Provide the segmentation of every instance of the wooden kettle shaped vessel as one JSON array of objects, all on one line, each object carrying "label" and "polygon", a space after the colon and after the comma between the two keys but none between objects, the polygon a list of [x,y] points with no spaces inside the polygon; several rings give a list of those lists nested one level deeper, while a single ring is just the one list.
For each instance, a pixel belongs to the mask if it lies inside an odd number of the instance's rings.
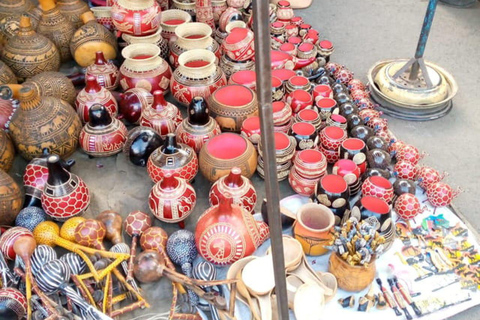
[{"label": "wooden kettle shaped vessel", "polygon": [[73,35],[70,42],[70,51],[75,61],[82,67],[86,67],[94,63],[96,58],[96,51],[102,51],[106,59],[115,59],[117,55],[117,41],[113,34],[102,25],[97,22],[92,12],[88,11],[81,15],[81,20],[83,21],[84,25],[79,28]]},{"label": "wooden kettle shaped vessel", "polygon": [[187,112],[189,116],[177,127],[176,134],[180,142],[192,147],[195,151],[198,154],[205,143],[207,141],[212,137],[221,133],[221,130],[218,124],[213,118],[209,116],[209,112],[206,101],[203,97],[194,97],[189,104]]},{"label": "wooden kettle shaped vessel", "polygon": [[70,105],[62,100],[51,97],[40,97],[39,94],[30,88],[22,88],[19,93],[20,107],[18,111],[13,115],[10,125],[10,132],[16,148],[23,158],[29,160],[41,156],[44,148],[48,148],[50,152],[58,155],[63,158],[70,156],[76,149],[81,128],[81,124],[80,120]]},{"label": "wooden kettle shaped vessel", "polygon": [[153,103],[142,110],[140,125],[153,128],[163,139],[169,133],[174,133],[177,127],[183,120],[181,113],[175,105],[166,101],[162,91],[157,90],[153,92],[154,99]]},{"label": "wooden kettle shaped vessel", "polygon": [[198,220],[195,233],[195,240],[199,253],[207,260],[217,265],[228,265],[244,257],[252,254],[269,236],[269,228],[265,223],[256,221],[250,213],[238,205],[233,204],[233,199],[227,192],[220,200],[220,204],[207,209]]}]

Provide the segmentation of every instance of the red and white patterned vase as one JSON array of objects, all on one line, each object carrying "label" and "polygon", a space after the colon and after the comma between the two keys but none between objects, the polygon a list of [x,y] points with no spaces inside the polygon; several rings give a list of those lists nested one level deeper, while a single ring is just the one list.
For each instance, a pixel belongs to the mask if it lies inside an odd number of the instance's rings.
[{"label": "red and white patterned vase", "polygon": [[213,13],[212,0],[196,0],[195,3],[196,17],[196,21],[204,23],[208,25],[213,29],[211,30],[215,30],[215,24],[214,17]]},{"label": "red and white patterned vase", "polygon": [[118,106],[117,102],[111,93],[105,88],[101,87],[94,76],[88,76],[86,82],[86,87],[80,91],[76,98],[75,105],[78,114],[83,123],[89,122],[89,109],[95,104],[100,104],[104,106],[114,118],[118,113]]},{"label": "red and white patterned vase", "polygon": [[81,130],[79,138],[79,144],[85,153],[92,157],[107,157],[118,153],[122,151],[127,138],[128,131],[124,124],[120,120],[111,117],[109,113],[104,106],[97,104],[90,108],[89,113],[89,121]]},{"label": "red and white patterned vase", "polygon": [[65,170],[60,163],[60,157],[57,155],[50,155],[47,159],[47,164],[49,171],[49,176],[44,188],[41,200],[44,211],[53,219],[57,221],[64,221],[70,218],[81,214],[86,210],[90,203],[90,194],[88,188],[82,179],[76,175]]},{"label": "red and white patterned vase", "polygon": [[127,90],[133,88],[142,88],[152,93],[158,89],[164,93],[169,90],[170,80],[172,76],[172,72],[170,67],[166,61],[160,57],[160,48],[154,44],[148,43],[134,43],[124,48],[121,55],[126,59],[120,68],[120,75],[121,77],[120,84],[123,90]]},{"label": "red and white patterned vase", "polygon": [[407,144],[397,151],[396,155],[396,159],[399,161],[406,161],[412,163],[413,165],[417,165],[420,160],[425,157],[426,153],[420,153],[418,149],[411,145]]},{"label": "red and white patterned vase", "polygon": [[438,182],[428,186],[427,191],[427,197],[432,206],[437,207],[449,206],[452,201],[461,191],[460,189],[455,190],[447,184],[442,182]]},{"label": "red and white patterned vase", "polygon": [[161,8],[155,0],[116,0],[113,4],[111,11],[112,19],[116,29],[120,32],[140,36],[152,34],[156,32],[160,25]]},{"label": "red and white patterned vase", "polygon": [[4,232],[2,234],[0,238],[0,250],[6,259],[11,260],[15,260],[16,254],[13,247],[16,240],[20,237],[25,236],[29,236],[33,238],[33,233],[26,228],[17,226],[18,227],[13,227],[8,229]]},{"label": "red and white patterned vase", "polygon": [[175,223],[180,222],[186,219],[194,209],[196,202],[196,194],[194,189],[189,182],[181,178],[177,178],[170,174],[166,174],[162,180],[154,185],[149,195],[149,207],[154,216],[161,221],[168,223]]},{"label": "red and white patterned vase", "polygon": [[432,184],[439,182],[444,179],[447,175],[447,173],[440,173],[435,169],[427,166],[423,166],[418,169],[417,177],[418,185],[425,190]]},{"label": "red and white patterned vase", "polygon": [[95,63],[87,67],[85,72],[86,80],[90,76],[94,76],[96,79],[98,84],[106,89],[110,91],[114,91],[117,87],[120,79],[119,74],[118,68],[112,63],[105,59],[102,51],[97,51],[96,56]]},{"label": "red and white patterned vase", "polygon": [[239,205],[244,208],[253,215],[257,199],[257,195],[254,187],[251,181],[247,178],[241,175],[241,169],[235,166],[228,175],[222,177],[213,184],[209,193],[209,201],[212,206],[219,204],[224,194],[229,193],[233,199],[233,203]]},{"label": "red and white patterned vase", "polygon": [[172,174],[173,176],[182,178],[188,181],[193,180],[198,171],[198,159],[196,154],[192,148],[184,144],[178,143],[177,145],[175,134],[167,134],[164,146],[156,149],[150,156],[147,163],[147,170],[150,177],[154,183],[158,182],[167,174]]},{"label": "red and white patterned vase", "polygon": [[174,133],[179,124],[181,124],[183,120],[181,113],[175,105],[166,101],[162,92],[158,90],[153,93],[154,97],[153,104],[147,106],[142,111],[140,121],[140,125],[153,128],[163,139],[169,133]]},{"label": "red and white patterned vase", "polygon": [[408,193],[404,193],[398,197],[395,201],[394,209],[398,216],[405,220],[413,219],[418,215],[427,210],[426,206],[422,207],[420,202],[418,198],[413,194]]},{"label": "red and white patterned vase", "polygon": [[197,223],[195,233],[195,240],[198,251],[203,258],[214,264],[223,266],[229,265],[242,258],[251,255],[265,240],[269,238],[269,231],[268,227],[264,222],[256,221],[248,211],[241,207],[233,204],[233,200],[229,194],[224,194],[219,205],[208,208],[200,217]]},{"label": "red and white patterned vase", "polygon": [[417,176],[418,171],[418,167],[409,162],[405,161],[399,161],[394,165],[394,170],[396,177],[400,179],[415,180]]}]

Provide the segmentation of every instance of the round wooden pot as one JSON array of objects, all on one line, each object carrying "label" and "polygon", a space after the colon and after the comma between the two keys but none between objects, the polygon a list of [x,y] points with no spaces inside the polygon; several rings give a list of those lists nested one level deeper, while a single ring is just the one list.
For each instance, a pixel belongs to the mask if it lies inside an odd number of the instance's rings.
[{"label": "round wooden pot", "polygon": [[254,173],[256,169],[257,159],[257,154],[254,146],[249,140],[237,134],[231,133],[223,133],[210,139],[202,148],[199,155],[199,163],[201,172],[209,181],[214,182],[223,176],[228,174],[233,167],[240,167],[243,176],[250,178]]},{"label": "round wooden pot", "polygon": [[371,284],[375,277],[376,271],[375,259],[374,256],[366,268],[364,265],[352,266],[345,261],[336,253],[332,253],[329,260],[329,265],[328,272],[332,273],[336,277],[339,288],[347,291],[356,292],[363,290]]},{"label": "round wooden pot", "polygon": [[240,132],[243,121],[250,117],[258,115],[258,107],[256,95],[253,90],[243,86],[234,84],[225,86],[218,89],[209,97],[208,104],[211,115],[217,122],[223,131]]}]

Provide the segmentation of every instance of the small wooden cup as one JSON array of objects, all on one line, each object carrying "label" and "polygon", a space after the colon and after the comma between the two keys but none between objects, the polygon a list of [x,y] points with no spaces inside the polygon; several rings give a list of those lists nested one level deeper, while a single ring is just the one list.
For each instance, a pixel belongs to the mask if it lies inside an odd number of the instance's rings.
[{"label": "small wooden cup", "polygon": [[338,287],[344,290],[354,292],[358,292],[365,289],[373,282],[376,272],[375,258],[374,256],[366,268],[364,265],[352,266],[344,260],[336,253],[332,253],[329,260],[329,267],[328,272],[332,273],[337,279]]}]

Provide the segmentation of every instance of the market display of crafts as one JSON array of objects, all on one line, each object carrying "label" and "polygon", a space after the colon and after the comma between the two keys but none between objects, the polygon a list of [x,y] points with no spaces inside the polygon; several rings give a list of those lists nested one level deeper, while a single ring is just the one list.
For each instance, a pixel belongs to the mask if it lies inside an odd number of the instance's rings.
[{"label": "market display of crafts", "polygon": [[[288,305],[291,319],[306,320],[353,316],[357,319],[412,318],[439,319],[479,304],[480,256],[476,237],[448,207],[459,191],[443,181],[445,174],[420,163],[425,154],[412,145],[395,137],[371,96],[367,85],[334,58],[334,45],[293,10],[300,1],[270,1],[271,82],[275,164],[266,164],[258,109],[252,3],[248,0],[95,0],[88,4],[80,0],[41,0],[38,7],[29,0],[0,0],[0,284],[0,319],[256,319],[279,319],[266,199],[261,199],[256,189],[262,187],[267,165],[276,166],[278,181],[297,193],[280,201]],[[129,181],[140,180],[144,189],[124,189],[120,198],[113,198],[118,176],[128,187]],[[94,184],[86,180],[86,168],[97,177]],[[142,205],[128,212],[126,208],[138,203]],[[115,167],[107,171],[102,167],[108,163]]]}]

